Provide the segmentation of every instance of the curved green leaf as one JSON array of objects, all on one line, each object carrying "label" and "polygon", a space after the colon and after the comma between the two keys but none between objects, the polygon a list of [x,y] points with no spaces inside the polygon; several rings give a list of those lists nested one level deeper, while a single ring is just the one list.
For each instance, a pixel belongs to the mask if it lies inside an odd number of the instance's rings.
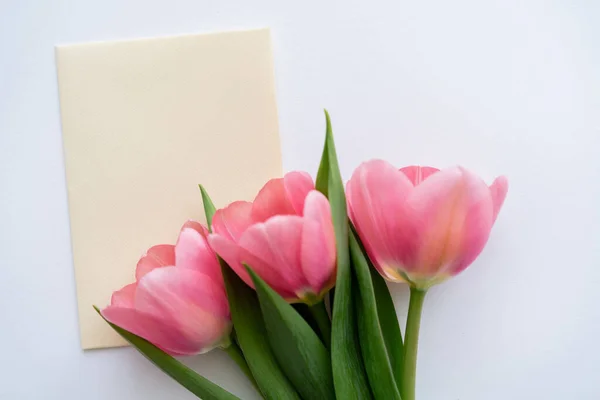
[{"label": "curved green leaf", "polygon": [[[328,154],[329,150],[328,142],[329,140],[329,136],[326,132],[326,139],[320,163],[317,174],[317,180],[316,178],[315,188],[322,193],[328,198],[330,175],[329,158]],[[330,132],[331,128],[328,112],[325,110],[326,119],[327,123],[327,131]],[[331,140],[333,143],[333,138]]]},{"label": "curved green leaf", "polygon": [[281,370],[271,349],[261,313],[261,309],[256,292],[245,284],[230,267],[221,260],[221,264],[229,301],[232,320],[234,324],[236,335],[250,369],[264,397],[270,400],[299,400],[300,398],[293,386]]},{"label": "curved green leaf", "polygon": [[404,356],[404,349],[401,331],[393,300],[390,292],[385,280],[377,271],[370,260],[365,249],[360,240],[359,236],[356,232],[355,228],[350,224],[351,231],[353,232],[369,266],[377,307],[380,324],[393,372],[396,379],[397,385],[401,393],[401,381]]},{"label": "curved green leaf", "polygon": [[370,270],[377,307],[380,325],[395,379],[398,388],[401,393],[401,382],[404,354],[402,336],[393,300],[385,281],[372,265],[370,265]]},{"label": "curved green leaf", "polygon": [[238,342],[237,337],[233,329],[232,336],[228,347],[221,349],[226,352],[233,361],[237,364],[240,369],[246,376],[250,381],[256,390],[260,392],[260,389],[250,369]]},{"label": "curved green leaf", "polygon": [[[149,360],[164,372],[196,396],[204,400],[239,400],[239,398],[223,389],[200,375],[177,360],[164,352],[146,340],[123,329],[117,326],[112,324],[105,319],[108,324],[120,335]],[[94,307],[98,313],[102,316],[98,308]]]},{"label": "curved green leaf", "polygon": [[303,399],[335,400],[332,377],[330,355],[321,340],[313,330],[294,308],[265,283],[251,268],[247,267],[255,286],[271,346],[280,366],[300,394]]},{"label": "curved green leaf", "polygon": [[[271,400],[300,400],[299,396],[280,368],[270,347],[256,292],[245,284],[223,260],[219,259],[226,289],[233,323],[237,339],[249,368],[264,398]],[[206,218],[210,227],[216,209],[206,190],[200,185]]]},{"label": "curved green leaf", "polygon": [[356,290],[352,277],[348,245],[348,226],[346,202],[343,184],[337,158],[329,114],[325,110],[326,122],[326,136],[323,154],[317,177],[316,188],[327,196],[330,203],[336,238],[337,260],[337,270],[335,294],[332,313],[332,332],[331,355],[334,384],[337,398],[347,400],[370,399],[372,398],[363,364],[358,338],[354,305],[352,299],[352,292]]},{"label": "curved green leaf", "polygon": [[350,252],[358,284],[358,294],[355,298],[361,348],[364,364],[375,399],[380,400],[401,400],[400,394],[392,368],[380,323],[371,275],[370,268],[354,233],[350,231]]},{"label": "curved green leaf", "polygon": [[213,216],[216,211],[216,207],[215,207],[213,202],[205,188],[199,183],[199,189],[200,189],[206,218],[209,231],[211,230],[212,220]]}]

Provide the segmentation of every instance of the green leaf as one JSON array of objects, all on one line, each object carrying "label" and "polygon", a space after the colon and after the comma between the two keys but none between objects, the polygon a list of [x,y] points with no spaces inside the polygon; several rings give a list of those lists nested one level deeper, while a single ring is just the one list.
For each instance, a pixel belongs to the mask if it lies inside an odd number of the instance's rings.
[{"label": "green leaf", "polygon": [[223,349],[238,366],[250,381],[256,390],[260,392],[260,389],[247,363],[243,353],[235,336],[233,330],[232,335],[234,336],[227,347]]},{"label": "green leaf", "polygon": [[229,266],[221,260],[221,265],[230,306],[231,315],[238,341],[251,371],[264,397],[270,400],[299,400],[300,398],[296,391],[284,374],[278,364],[269,343],[261,312],[260,306],[256,292],[245,284]]},{"label": "green leaf", "polygon": [[364,247],[361,242],[359,236],[351,223],[350,226],[357,240],[369,266],[378,311],[379,321],[395,378],[398,387],[401,393],[401,384],[402,370],[404,362],[404,349],[402,335],[393,300],[388,287],[383,277],[380,275],[371,262]]},{"label": "green leaf", "polygon": [[402,336],[395,308],[392,297],[384,279],[371,264],[370,270],[377,307],[380,325],[388,354],[398,389],[401,391],[401,381],[404,355],[403,342]]},{"label": "green leaf", "polygon": [[[264,398],[271,400],[300,400],[299,396],[280,368],[270,347],[256,292],[245,284],[237,275],[223,260],[219,258],[229,303],[231,316],[237,339],[249,368]],[[205,189],[200,185],[206,217],[209,227],[216,208]]]},{"label": "green leaf", "polygon": [[310,311],[318,325],[319,336],[324,344],[328,350],[331,346],[331,321],[324,301],[322,301],[317,304],[310,306]]},{"label": "green leaf", "polygon": [[204,187],[199,183],[199,188],[201,192],[202,199],[208,228],[210,231],[212,223],[212,219],[216,210],[215,206]]},{"label": "green leaf", "polygon": [[336,238],[337,260],[337,270],[335,294],[333,306],[331,354],[334,384],[337,398],[347,400],[372,398],[363,363],[359,345],[355,311],[352,297],[355,283],[352,277],[348,246],[348,225],[346,203],[343,184],[337,158],[329,114],[325,111],[327,129],[324,149],[315,187],[329,198]]},{"label": "green leaf", "polygon": [[[144,339],[104,320],[120,335],[148,359],[164,372],[196,396],[204,400],[239,400],[239,398],[223,389],[200,375]],[[98,308],[94,307],[98,313],[102,316]]]},{"label": "green leaf", "polygon": [[[329,148],[327,144],[328,138],[326,135],[326,140],[317,174],[315,188],[322,193],[327,197],[329,190],[329,175],[330,171],[329,165],[328,154]],[[329,115],[325,109],[328,131],[330,128],[330,124]]]},{"label": "green leaf", "polygon": [[294,308],[265,283],[251,268],[247,267],[255,286],[267,331],[267,335],[274,353],[280,365],[303,399],[332,400],[336,398],[334,393],[331,366],[330,355],[321,340],[313,330]]},{"label": "green leaf", "polygon": [[397,385],[380,323],[370,268],[354,233],[350,231],[350,251],[358,284],[358,294],[355,298],[361,348],[364,364],[375,399],[388,400],[401,400],[399,389]]}]

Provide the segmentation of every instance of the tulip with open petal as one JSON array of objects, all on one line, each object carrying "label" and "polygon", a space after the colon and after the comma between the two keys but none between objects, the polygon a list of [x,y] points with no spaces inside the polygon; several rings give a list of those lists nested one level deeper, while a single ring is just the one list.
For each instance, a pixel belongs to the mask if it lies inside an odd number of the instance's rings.
[{"label": "tulip with open petal", "polygon": [[489,188],[483,180],[464,168],[456,167],[440,171],[436,168],[411,166],[399,170],[387,162],[380,160],[373,160],[362,164],[355,172],[346,186],[350,217],[374,265],[384,278],[391,281],[404,281],[419,289],[426,289],[459,273],[469,266],[481,252],[488,239],[490,232],[506,196],[508,185],[505,177],[498,177]]},{"label": "tulip with open petal", "polygon": [[268,284],[283,297],[290,302],[304,302],[310,305],[319,303],[327,291],[334,285],[336,266],[335,238],[329,203],[325,196],[314,189],[312,178],[304,172],[289,172],[284,178],[272,179],[260,191],[253,203],[240,201],[231,204],[215,213],[212,222],[212,233],[209,237],[209,242],[212,247],[248,285],[253,286],[250,278],[243,265],[247,264]]},{"label": "tulip with open petal", "polygon": [[139,261],[136,270],[136,282],[128,285],[113,294],[111,304],[102,311],[102,315],[110,322],[149,341],[171,355],[189,355],[203,353],[219,346],[226,347],[230,344],[231,323],[228,303],[218,261],[215,254],[207,243],[208,230],[197,222],[189,221],[183,226],[176,245],[159,245],[151,247]]}]

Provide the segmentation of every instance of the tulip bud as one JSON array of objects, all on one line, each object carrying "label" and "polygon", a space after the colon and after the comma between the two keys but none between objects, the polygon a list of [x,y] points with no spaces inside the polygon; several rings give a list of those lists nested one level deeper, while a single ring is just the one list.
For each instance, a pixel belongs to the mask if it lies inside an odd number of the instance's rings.
[{"label": "tulip bud", "polygon": [[270,180],[258,194],[254,202],[235,202],[215,213],[209,242],[214,249],[248,285],[254,286],[243,264],[247,264],[268,284],[289,302],[317,303],[334,284],[336,267],[335,237],[329,204],[324,195],[314,189],[314,184],[308,173],[292,172],[282,178]]},{"label": "tulip bud", "polygon": [[102,315],[110,322],[149,341],[171,355],[188,355],[204,353],[218,346],[226,347],[230,342],[231,323],[228,303],[217,257],[207,244],[207,229],[195,221],[190,221],[183,226],[176,245],[158,245],[153,247],[139,260],[136,270],[136,282],[128,285],[113,294],[110,305],[102,311]]},{"label": "tulip bud", "polygon": [[388,280],[398,282],[404,281],[419,289],[426,289],[461,272],[473,262],[483,249],[507,193],[508,185],[506,177],[498,177],[489,188],[480,178],[463,168],[455,167],[440,171],[431,167],[407,167],[399,170],[383,160],[373,160],[359,165],[347,185],[347,196],[350,217],[371,260],[382,276]]}]

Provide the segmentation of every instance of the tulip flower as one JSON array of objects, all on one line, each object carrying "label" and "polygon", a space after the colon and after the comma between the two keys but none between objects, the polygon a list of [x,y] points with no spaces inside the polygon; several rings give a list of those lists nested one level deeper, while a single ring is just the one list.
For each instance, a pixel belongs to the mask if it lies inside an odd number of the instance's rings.
[{"label": "tulip flower", "polygon": [[102,311],[102,315],[110,322],[149,341],[171,355],[190,355],[204,353],[216,347],[228,347],[230,343],[231,322],[228,303],[217,257],[207,242],[208,230],[197,222],[189,221],[182,228],[176,245],[159,245],[151,247],[139,261],[136,270],[136,282],[126,286],[112,295],[111,304]]},{"label": "tulip flower", "polygon": [[439,283],[461,272],[475,260],[487,242],[490,232],[506,196],[508,185],[506,177],[499,177],[488,187],[480,178],[463,168],[455,167],[440,171],[436,168],[412,166],[399,169],[384,161],[373,160],[363,164],[355,171],[347,185],[347,197],[350,217],[371,261],[383,277],[389,281],[406,282],[411,286],[411,291],[405,336],[401,392],[403,400],[415,400],[416,364],[419,332],[422,309],[426,292],[432,285]]},{"label": "tulip flower", "polygon": [[347,185],[347,194],[350,217],[360,237],[373,264],[385,279],[396,282],[406,282],[419,289],[426,289],[459,273],[469,266],[481,252],[488,239],[490,232],[506,196],[508,185],[506,177],[498,177],[489,188],[480,178],[463,168],[455,167],[440,171],[436,168],[411,166],[399,170],[383,160],[373,160],[363,164],[355,171]]},{"label": "tulip flower", "polygon": [[245,269],[244,264],[249,266],[270,286],[289,302],[302,302],[312,305],[320,302],[327,291],[334,285],[336,266],[335,238],[329,203],[325,196],[314,189],[313,179],[307,174],[302,172],[290,172],[282,178],[270,180],[259,192],[253,203],[240,201],[231,204],[225,208],[216,211],[212,221],[212,233],[209,237],[209,242],[212,247],[248,285],[253,287],[252,280]]}]

